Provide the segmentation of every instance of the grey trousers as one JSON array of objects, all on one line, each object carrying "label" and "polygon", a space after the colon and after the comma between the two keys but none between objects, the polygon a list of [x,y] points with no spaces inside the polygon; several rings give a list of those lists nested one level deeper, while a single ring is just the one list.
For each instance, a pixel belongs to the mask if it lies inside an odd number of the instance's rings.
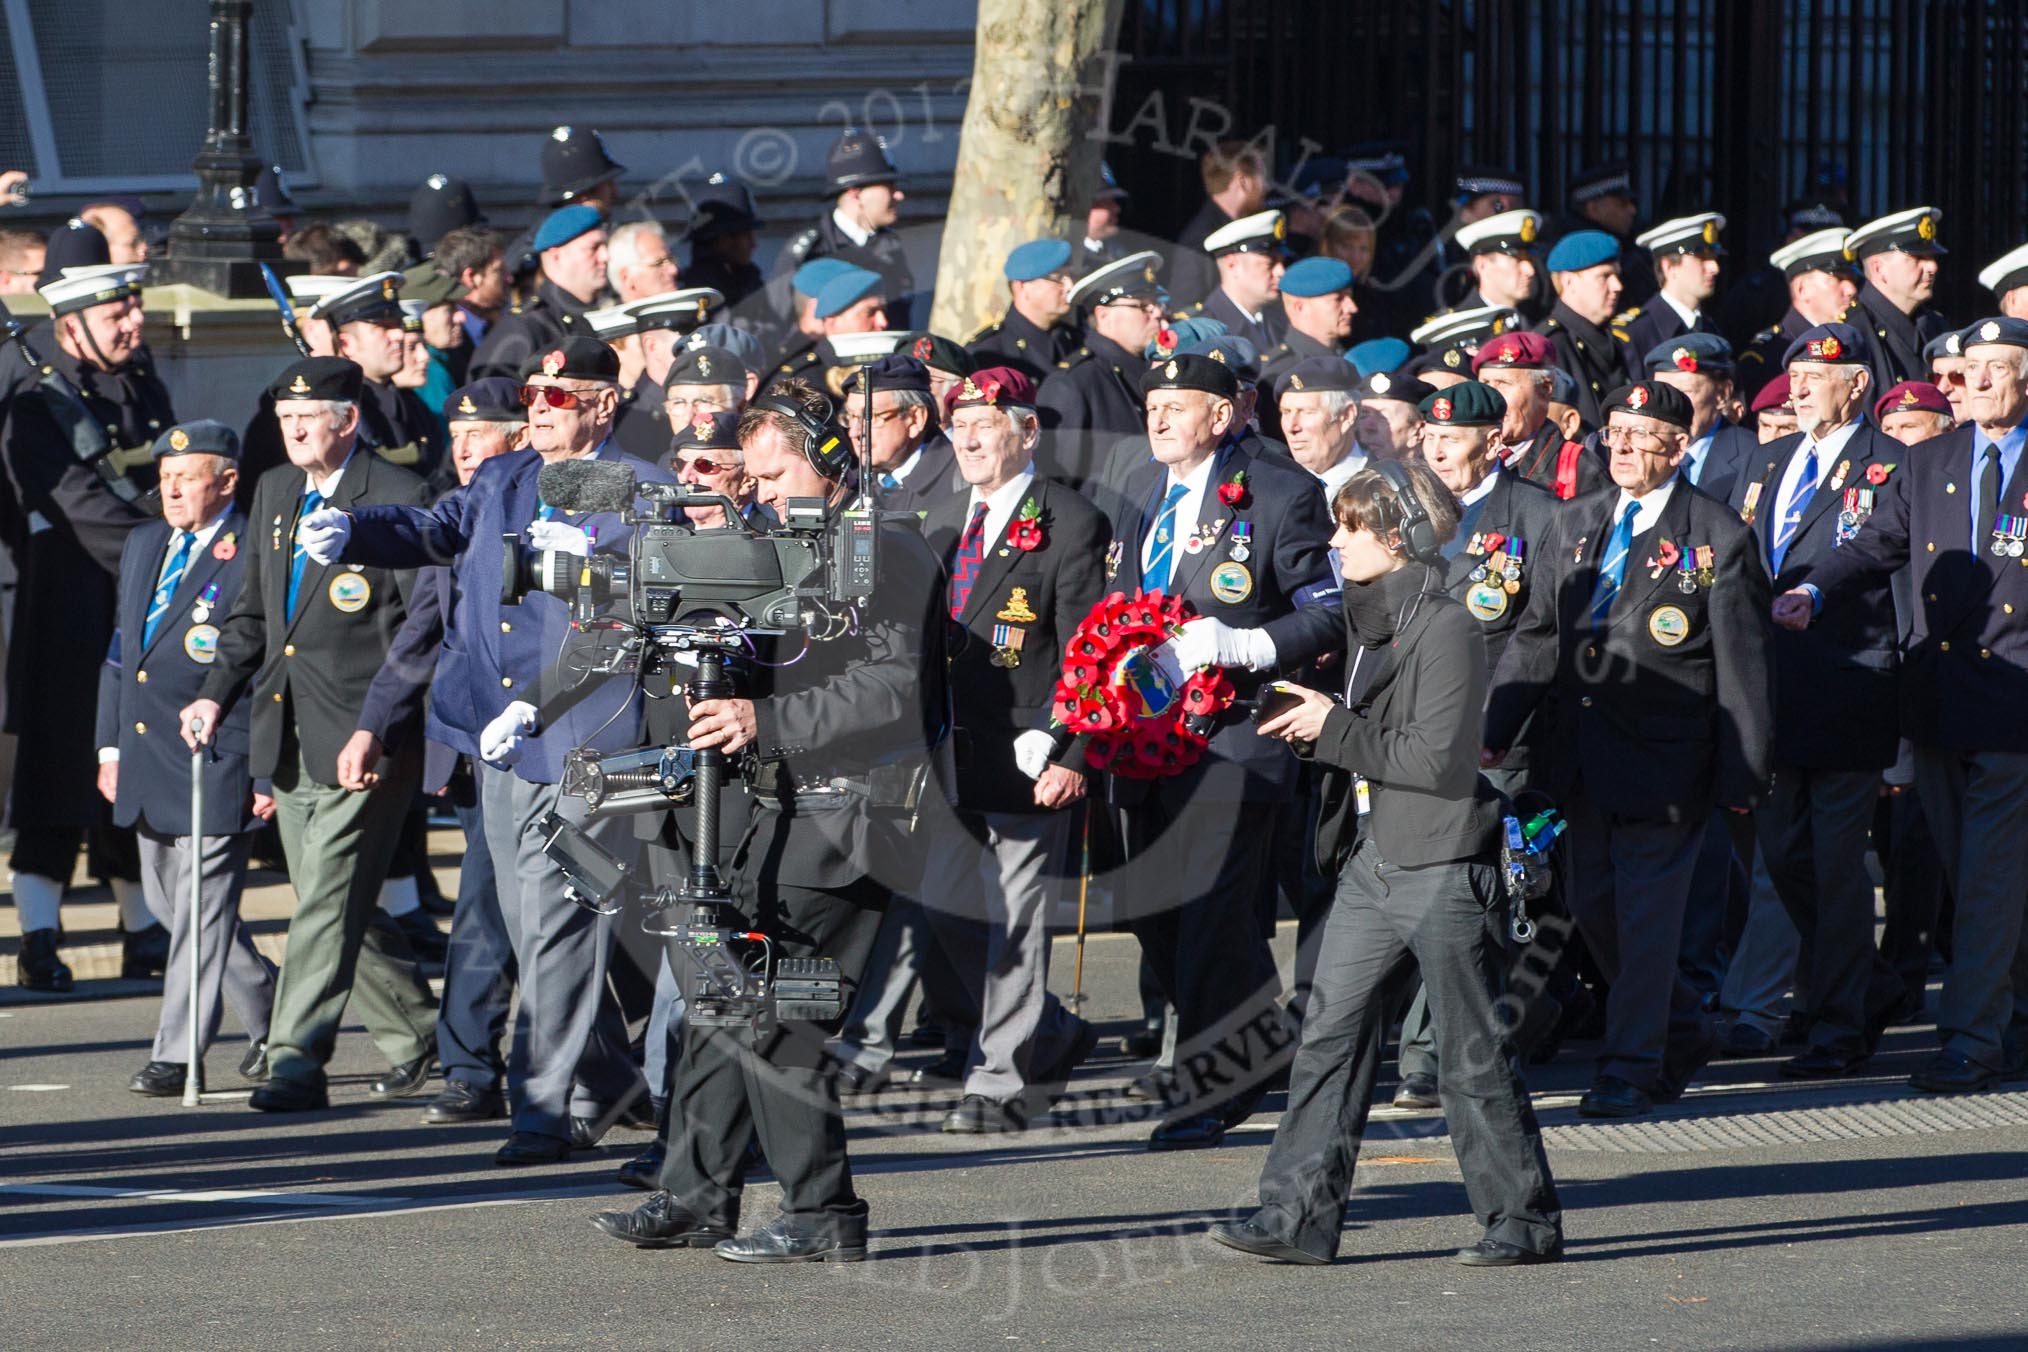
[{"label": "grey trousers", "polygon": [[379,785],[361,793],[316,783],[302,765],[299,748],[289,739],[274,779],[277,821],[297,901],[275,997],[269,1051],[271,1077],[320,1085],[348,1000],[356,1000],[368,1032],[391,1064],[402,1064],[424,1056],[434,1036],[436,1003],[399,928],[378,907],[378,895],[421,774],[420,752],[415,750],[383,760]]},{"label": "grey trousers", "polygon": [[238,913],[252,842],[251,834],[201,837],[194,850],[191,838],[160,835],[143,827],[137,831],[142,886],[149,909],[169,925],[170,945],[161,1012],[150,1060],[184,1064],[189,1056],[190,939],[190,882],[193,863],[197,865],[201,882],[198,934],[201,942],[198,987],[198,1047],[200,1057],[218,1035],[224,1005],[229,1007],[254,1043],[268,1037],[277,968],[258,952]]},{"label": "grey trousers", "polygon": [[1802,937],[1777,892],[1761,850],[1756,850],[1749,904],[1744,926],[1721,991],[1721,1006],[1735,1022],[1747,1024],[1772,1037],[1779,1038],[1786,1018],[1782,1000],[1797,980]]},{"label": "grey trousers", "polygon": [[1810,1046],[1846,1055],[1872,1051],[1869,1018],[1900,1002],[1902,981],[1875,948],[1875,890],[1864,865],[1879,796],[1879,771],[1830,771],[1778,765],[1770,793],[1757,810],[1757,829],[1769,875],[1799,934],[1807,937],[1811,967],[1802,977],[1812,1017]]},{"label": "grey trousers", "polygon": [[1345,865],[1319,944],[1316,973],[1290,1078],[1288,1101],[1261,1177],[1256,1223],[1273,1235],[1322,1258],[1336,1256],[1389,1016],[1411,971],[1418,966],[1433,1009],[1441,1063],[1440,1096],[1471,1205],[1486,1237],[1544,1253],[1561,1243],[1560,1205],[1510,1036],[1516,1013],[1502,1001],[1508,957],[1503,944],[1504,909],[1497,866],[1455,863],[1410,870],[1389,865],[1368,842]]},{"label": "grey trousers", "polygon": [[[585,814],[584,800],[560,796],[557,785],[530,783],[508,770],[479,767],[484,832],[493,862],[502,919],[515,956],[520,996],[507,1070],[514,1131],[568,1139],[571,1116],[600,1118],[614,1113],[647,1089],[630,1055],[625,1028],[605,980],[612,939],[611,922],[568,899],[562,872],[542,851],[536,823],[549,810],[574,821]],[[605,849],[630,865],[639,846],[625,818],[601,822],[589,830]]]},{"label": "grey trousers", "polygon": [[2016,991],[2028,1006],[2028,955],[2021,943],[2028,888],[2028,753],[1954,752],[1918,745],[1916,751],[1917,783],[1956,907],[1952,931],[1952,959],[1942,987],[1936,1024],[1945,1050],[1960,1053],[1987,1069],[1999,1068],[2003,1058],[2002,1041],[2011,1022],[2028,1017],[2028,1008],[2016,1010]]},{"label": "grey trousers", "polygon": [[969,1048],[964,1090],[1002,1104],[1021,1096],[1038,1075],[1051,1069],[1067,1054],[1082,1024],[1048,991],[1049,910],[1066,853],[1075,814],[1060,811],[1046,814],[961,814],[961,824],[942,832],[931,847],[921,888],[930,939],[923,952],[922,975],[934,1007],[959,1011],[978,1028]]},{"label": "grey trousers", "polygon": [[1570,910],[1597,965],[1611,985],[1607,1008],[1607,1035],[1598,1075],[1616,1077],[1646,1091],[1655,1085],[1669,1044],[1695,1042],[1709,1029],[1699,995],[1681,975],[1678,962],[1684,910],[1708,824],[1707,817],[1676,823],[1618,817],[1582,787],[1565,806],[1572,841]]}]

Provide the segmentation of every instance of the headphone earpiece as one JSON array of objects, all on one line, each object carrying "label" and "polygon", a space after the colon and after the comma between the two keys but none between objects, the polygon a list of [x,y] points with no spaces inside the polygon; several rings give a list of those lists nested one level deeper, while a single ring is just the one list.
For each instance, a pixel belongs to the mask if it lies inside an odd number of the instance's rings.
[{"label": "headphone earpiece", "polygon": [[1402,515],[1400,530],[1404,552],[1411,558],[1424,563],[1433,563],[1441,559],[1441,549],[1436,539],[1434,526],[1417,494],[1413,491],[1408,474],[1397,462],[1375,458],[1370,465],[1391,486]]},{"label": "headphone earpiece", "polygon": [[835,482],[842,481],[852,462],[852,452],[849,437],[837,421],[835,407],[827,398],[822,416],[813,414],[799,402],[782,396],[768,395],[752,400],[750,407],[783,415],[792,421],[803,433],[802,454],[814,471]]}]

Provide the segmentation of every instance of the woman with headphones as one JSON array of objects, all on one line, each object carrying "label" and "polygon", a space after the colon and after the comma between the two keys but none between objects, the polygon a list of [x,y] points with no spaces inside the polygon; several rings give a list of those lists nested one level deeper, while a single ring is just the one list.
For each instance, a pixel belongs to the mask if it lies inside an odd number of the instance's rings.
[{"label": "woman with headphones", "polygon": [[1259,735],[1283,739],[1327,772],[1316,844],[1319,865],[1337,888],[1323,931],[1284,1114],[1259,1183],[1260,1208],[1248,1218],[1212,1226],[1211,1236],[1224,1245],[1284,1262],[1324,1264],[1335,1257],[1389,1018],[1406,979],[1419,966],[1439,1036],[1442,1102],[1467,1190],[1485,1235],[1456,1256],[1472,1267],[1555,1261],[1563,1246],[1559,1203],[1509,1035],[1519,1009],[1504,998],[1503,897],[1499,863],[1500,801],[1478,770],[1487,678],[1483,637],[1463,604],[1443,593],[1442,546],[1456,534],[1460,509],[1426,465],[1377,461],[1343,484],[1332,503],[1351,643],[1346,700],[1287,684],[1263,696]]}]

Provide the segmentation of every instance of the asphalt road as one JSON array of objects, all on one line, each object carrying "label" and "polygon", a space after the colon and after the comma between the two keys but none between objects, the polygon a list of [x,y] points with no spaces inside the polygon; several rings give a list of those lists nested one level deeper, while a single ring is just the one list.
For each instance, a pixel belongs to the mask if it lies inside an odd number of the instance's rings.
[{"label": "asphalt road", "polygon": [[[1581,1047],[1531,1074],[1565,1210],[1569,1257],[1559,1266],[1488,1272],[1458,1268],[1448,1254],[1477,1237],[1439,1114],[1376,1113],[1338,1265],[1327,1269],[1271,1267],[1210,1244],[1203,1227],[1248,1202],[1275,1116],[1268,1112],[1209,1153],[1150,1155],[1136,1125],[1044,1127],[1014,1138],[945,1138],[933,1127],[948,1099],[894,1090],[852,1111],[855,1168],[875,1224],[871,1261],[854,1266],[751,1269],[699,1253],[634,1251],[591,1230],[589,1212],[638,1201],[611,1173],[646,1138],[629,1132],[555,1169],[509,1173],[489,1163],[502,1127],[422,1127],[418,1101],[371,1104],[363,1086],[382,1066],[356,1026],[341,1041],[330,1112],[275,1120],[224,1096],[197,1109],[128,1094],[124,1082],[146,1057],[156,1000],[146,987],[87,982],[85,998],[47,1004],[0,998],[0,1268],[9,1348],[187,1347],[734,1348],[1216,1347],[1539,1348],[2028,1348],[2028,1092],[1939,1102],[1910,1094],[1899,1081],[1933,1043],[1928,1028],[1897,1031],[1869,1079],[1827,1087],[1770,1086],[1773,1062],[1721,1063],[1684,1104],[1638,1126],[1579,1124],[1570,1105],[1589,1076]],[[1094,1018],[1122,1020],[1133,1005],[1133,945],[1105,938],[1090,946],[1086,974]],[[1073,1088],[1096,1106],[1135,1071],[1111,1041]],[[213,1087],[228,1091],[241,1046],[229,1040],[211,1054]],[[747,1220],[772,1214],[775,1188],[749,1187]]]}]

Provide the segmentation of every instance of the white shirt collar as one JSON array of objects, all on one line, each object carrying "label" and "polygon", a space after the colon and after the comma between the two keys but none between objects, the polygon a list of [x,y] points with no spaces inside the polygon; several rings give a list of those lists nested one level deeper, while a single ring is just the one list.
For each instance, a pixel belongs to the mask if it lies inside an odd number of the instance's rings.
[{"label": "white shirt collar", "polygon": [[[906,459],[884,473],[892,478],[898,483],[904,482],[921,461],[923,456],[923,447],[919,445]],[[876,481],[879,475],[884,471],[876,471]]]},{"label": "white shirt collar", "polygon": [[1694,309],[1686,308],[1665,291],[1657,292],[1660,299],[1676,313],[1686,327],[1695,330],[1701,311]]},{"label": "white shirt collar", "polygon": [[1004,537],[1016,511],[1032,490],[1034,482],[1034,471],[1032,463],[1007,483],[982,499],[976,487],[971,489],[967,512],[967,521],[982,501],[987,506],[987,515],[983,524],[983,540],[990,546]]},{"label": "white shirt collar", "polygon": [[1474,487],[1459,497],[1461,504],[1465,506],[1472,505],[1489,495],[1499,482],[1500,465],[1495,464],[1489,473]]},{"label": "white shirt collar", "polygon": [[1366,454],[1355,446],[1350,446],[1341,458],[1317,477],[1325,490],[1327,503],[1336,496],[1337,492],[1348,479],[1365,467],[1368,458]]},{"label": "white shirt collar", "polygon": [[305,482],[305,492],[314,490],[319,492],[324,502],[328,504],[333,498],[344,473],[349,466],[351,459],[359,453],[356,444],[353,451],[349,452],[345,461],[321,486],[316,480],[314,476],[306,473]]},{"label": "white shirt collar", "polygon": [[[1197,527],[1218,517],[1209,515],[1213,508],[1206,500],[1210,496],[1207,490],[1214,471],[1220,462],[1221,453],[1215,452],[1182,479],[1177,478],[1172,467],[1166,467],[1160,490],[1151,510],[1159,518],[1161,502],[1178,483],[1187,491],[1178,502],[1174,516],[1175,533],[1179,540],[1198,534]],[[1155,545],[1155,518],[1151,517],[1142,546],[1143,568],[1147,566]],[[1218,503],[1215,510],[1224,511],[1223,503]]]},{"label": "white shirt collar", "polygon": [[[207,547],[218,533],[226,519],[232,511],[232,506],[228,503],[219,513],[195,532],[196,538],[193,545],[193,558]],[[170,531],[164,562],[165,570],[168,556],[174,553],[181,532],[172,527]]]},{"label": "white shirt collar", "polygon": [[1257,325],[1263,322],[1264,311],[1252,311],[1238,302],[1229,291],[1224,291],[1225,297],[1235,310],[1250,322]]},{"label": "white shirt collar", "polygon": [[839,230],[857,246],[864,246],[872,237],[872,232],[866,230],[846,216],[840,209],[834,208],[833,219]]},{"label": "white shirt collar", "polygon": [[1665,483],[1637,500],[1622,487],[1609,526],[1616,526],[1621,514],[1629,503],[1637,504],[1632,534],[1637,537],[1653,527],[1666,507],[1680,479],[1680,475],[1673,475]]}]

